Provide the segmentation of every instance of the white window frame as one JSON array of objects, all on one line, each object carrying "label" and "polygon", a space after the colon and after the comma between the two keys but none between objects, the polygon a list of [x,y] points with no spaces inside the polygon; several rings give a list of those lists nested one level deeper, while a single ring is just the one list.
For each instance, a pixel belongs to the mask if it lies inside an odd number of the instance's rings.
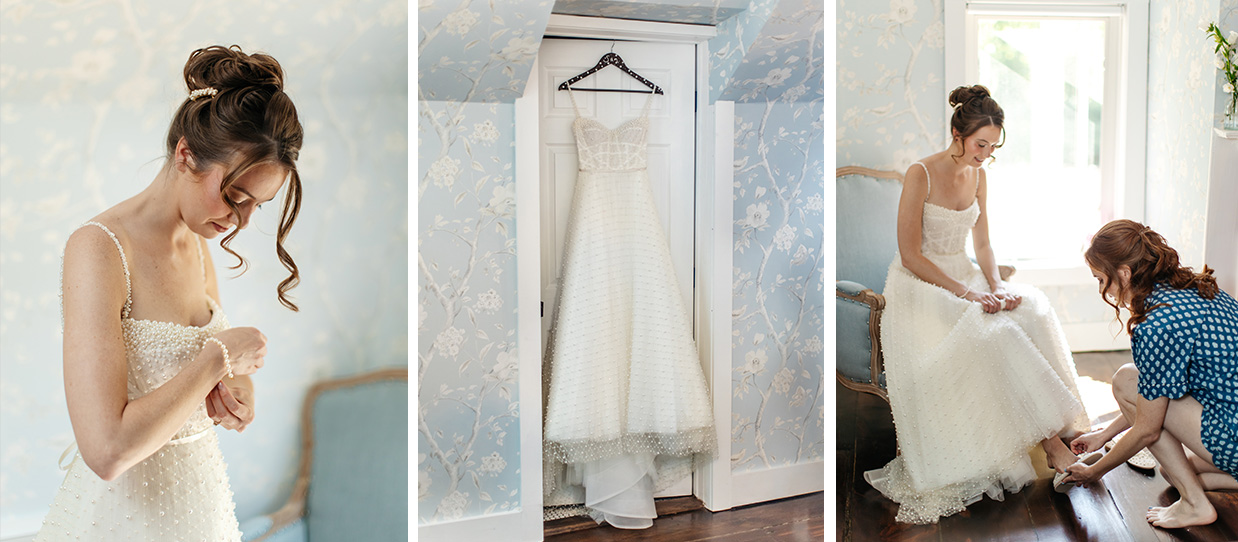
[{"label": "white window frame", "polygon": [[[1114,217],[1143,221],[1145,212],[1146,163],[1148,0],[947,0],[945,7],[945,86],[947,90],[972,83],[979,77],[976,46],[977,16],[998,14],[1011,17],[1101,17],[1107,19],[1109,32],[1106,41],[1106,109],[1115,111],[1102,119],[1102,196],[1113,202]],[[1039,286],[1090,284],[1095,281],[1084,264],[1070,268],[1037,267],[1034,260],[1019,266],[1019,280]],[[949,119],[952,111],[947,105],[944,118]],[[1118,69],[1108,69],[1111,64]]]}]

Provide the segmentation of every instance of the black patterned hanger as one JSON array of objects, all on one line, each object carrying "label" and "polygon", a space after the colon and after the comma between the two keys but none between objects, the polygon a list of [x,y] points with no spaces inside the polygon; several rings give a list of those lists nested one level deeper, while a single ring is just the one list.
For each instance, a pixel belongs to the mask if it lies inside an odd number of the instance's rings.
[{"label": "black patterned hanger", "polygon": [[558,85],[558,90],[568,90],[570,86],[593,74],[609,65],[613,65],[642,83],[651,90],[629,89],[572,88],[570,90],[579,91],[612,92],[645,93],[664,94],[662,89],[626,66],[622,58],[615,53],[609,52],[602,56],[596,65]]}]

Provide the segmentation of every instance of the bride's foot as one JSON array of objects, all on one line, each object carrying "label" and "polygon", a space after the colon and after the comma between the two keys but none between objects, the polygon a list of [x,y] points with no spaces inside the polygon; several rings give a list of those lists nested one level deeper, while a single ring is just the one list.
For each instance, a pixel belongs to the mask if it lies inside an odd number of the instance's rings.
[{"label": "bride's foot", "polygon": [[1064,472],[1067,467],[1077,461],[1078,457],[1063,446],[1062,448],[1050,447],[1045,450],[1048,467],[1053,469],[1057,472]]},{"label": "bride's foot", "polygon": [[1165,528],[1178,528],[1210,524],[1216,521],[1217,517],[1215,508],[1206,499],[1199,505],[1192,505],[1183,498],[1167,507],[1151,507],[1146,514],[1147,521],[1155,526]]}]

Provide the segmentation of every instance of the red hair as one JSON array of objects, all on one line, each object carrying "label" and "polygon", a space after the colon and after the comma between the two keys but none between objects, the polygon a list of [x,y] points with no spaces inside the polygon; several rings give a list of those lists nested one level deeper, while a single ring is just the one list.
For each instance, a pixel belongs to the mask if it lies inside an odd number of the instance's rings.
[{"label": "red hair", "polygon": [[[1143,224],[1125,219],[1108,222],[1096,233],[1084,255],[1089,266],[1105,275],[1101,288],[1102,296],[1117,275],[1119,266],[1127,266],[1130,271],[1129,289],[1117,282],[1118,300],[1125,299],[1129,292],[1131,317],[1126,326],[1128,335],[1133,335],[1134,326],[1144,321],[1149,313],[1163,304],[1146,307],[1144,302],[1157,283],[1166,283],[1171,287],[1177,289],[1195,288],[1203,298],[1213,299],[1218,291],[1216,280],[1212,275],[1213,271],[1205,265],[1202,272],[1196,274],[1192,268],[1181,266],[1178,252],[1168,245],[1162,236]],[[1115,309],[1116,319],[1120,319],[1119,305],[1105,297],[1105,302]]]}]

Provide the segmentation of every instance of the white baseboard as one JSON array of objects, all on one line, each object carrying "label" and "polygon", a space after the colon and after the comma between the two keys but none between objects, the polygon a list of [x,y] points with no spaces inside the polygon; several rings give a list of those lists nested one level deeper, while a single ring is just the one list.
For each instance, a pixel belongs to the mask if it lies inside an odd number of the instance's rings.
[{"label": "white baseboard", "polygon": [[1086,323],[1063,324],[1063,329],[1072,352],[1110,351],[1115,350],[1129,350],[1131,347],[1130,338],[1117,322],[1090,322]]},{"label": "white baseboard", "polygon": [[461,542],[479,540],[509,540],[515,542],[532,542],[542,540],[541,531],[537,532],[536,538],[520,538],[522,513],[518,510],[502,513],[418,526],[417,539],[426,542]]},{"label": "white baseboard", "polygon": [[732,473],[731,508],[749,504],[784,498],[824,490],[824,459],[816,461],[744,472]]}]

